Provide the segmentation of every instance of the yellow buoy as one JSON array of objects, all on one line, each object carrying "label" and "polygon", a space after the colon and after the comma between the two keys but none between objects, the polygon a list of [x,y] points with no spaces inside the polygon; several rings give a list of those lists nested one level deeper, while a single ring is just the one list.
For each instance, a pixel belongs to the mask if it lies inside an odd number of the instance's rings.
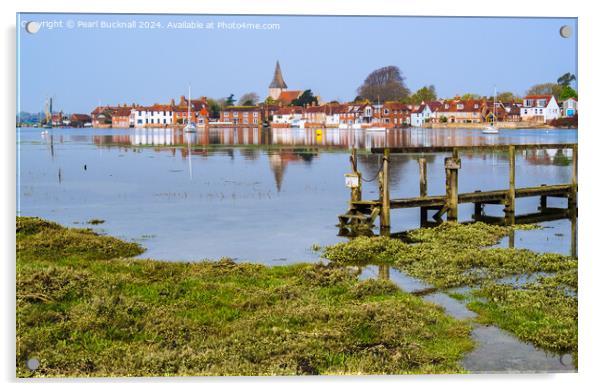
[{"label": "yellow buoy", "polygon": [[323,135],[322,134],[322,129],[317,129],[316,131],[316,135],[319,136]]}]

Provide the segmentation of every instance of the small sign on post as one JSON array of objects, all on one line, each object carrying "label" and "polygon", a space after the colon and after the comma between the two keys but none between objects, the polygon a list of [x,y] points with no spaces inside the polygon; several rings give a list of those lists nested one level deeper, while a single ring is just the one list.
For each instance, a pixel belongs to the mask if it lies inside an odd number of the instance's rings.
[{"label": "small sign on post", "polygon": [[354,173],[349,173],[351,174],[345,174],[345,183],[346,187],[351,188],[355,188],[359,187],[359,177],[358,175]]}]

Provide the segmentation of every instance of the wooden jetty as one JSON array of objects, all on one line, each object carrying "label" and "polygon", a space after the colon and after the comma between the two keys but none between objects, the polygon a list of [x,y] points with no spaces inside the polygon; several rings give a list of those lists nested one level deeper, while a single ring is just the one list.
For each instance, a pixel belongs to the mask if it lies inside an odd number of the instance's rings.
[{"label": "wooden jetty", "polygon": [[[409,208],[420,208],[420,225],[425,226],[441,223],[445,214],[447,221],[458,222],[458,204],[474,204],[473,219],[493,223],[512,224],[543,221],[558,218],[576,216],[577,192],[577,144],[515,144],[511,145],[461,146],[372,148],[370,152],[381,155],[381,167],[378,174],[379,184],[379,198],[375,200],[363,200],[361,189],[362,176],[357,167],[356,149],[352,149],[351,160],[352,173],[347,175],[347,184],[351,189],[351,197],[348,211],[339,216],[339,226],[343,228],[372,227],[379,217],[381,234],[390,232],[390,209]],[[391,154],[424,154],[426,153],[451,153],[444,161],[446,192],[442,195],[428,195],[427,170],[426,159],[422,157],[418,159],[419,167],[419,196],[407,198],[391,198],[389,191],[389,167]],[[516,151],[538,149],[572,149],[572,183],[516,188]],[[509,160],[508,187],[500,190],[484,191],[477,190],[467,193],[458,193],[458,178],[461,168],[460,154],[476,152],[507,152]],[[539,213],[517,216],[515,210],[516,198],[540,197]],[[493,204],[504,205],[504,218],[485,216],[482,209],[484,204]],[[551,197],[567,198],[567,208],[548,208],[547,201]],[[428,220],[428,211],[434,211],[433,221]]]}]

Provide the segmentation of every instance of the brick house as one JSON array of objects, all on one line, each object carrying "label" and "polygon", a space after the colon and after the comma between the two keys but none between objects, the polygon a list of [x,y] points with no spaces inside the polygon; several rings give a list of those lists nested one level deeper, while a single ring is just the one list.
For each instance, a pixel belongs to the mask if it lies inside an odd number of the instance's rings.
[{"label": "brick house", "polygon": [[222,109],[220,113],[220,122],[229,122],[236,126],[239,125],[252,125],[255,127],[261,126],[262,122],[262,109],[258,106],[233,106]]}]

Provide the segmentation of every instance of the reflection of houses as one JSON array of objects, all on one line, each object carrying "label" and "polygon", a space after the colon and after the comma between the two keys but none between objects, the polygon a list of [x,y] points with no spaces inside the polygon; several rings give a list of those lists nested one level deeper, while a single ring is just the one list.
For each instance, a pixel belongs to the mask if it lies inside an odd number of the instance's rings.
[{"label": "reflection of houses", "polygon": [[571,97],[565,100],[561,103],[562,109],[562,116],[567,117],[574,117],[578,112],[578,103],[577,99]]},{"label": "reflection of houses", "polygon": [[281,191],[284,175],[287,165],[292,162],[302,161],[305,162],[311,162],[316,153],[305,153],[289,150],[282,150],[277,152],[276,151],[269,153],[268,158],[270,167],[274,175],[277,191]]},{"label": "reflection of houses", "polygon": [[558,118],[560,115],[560,108],[554,96],[552,95],[532,95],[524,97],[523,101],[523,106],[521,110],[521,116],[523,120],[541,122],[546,122],[550,120]]}]

